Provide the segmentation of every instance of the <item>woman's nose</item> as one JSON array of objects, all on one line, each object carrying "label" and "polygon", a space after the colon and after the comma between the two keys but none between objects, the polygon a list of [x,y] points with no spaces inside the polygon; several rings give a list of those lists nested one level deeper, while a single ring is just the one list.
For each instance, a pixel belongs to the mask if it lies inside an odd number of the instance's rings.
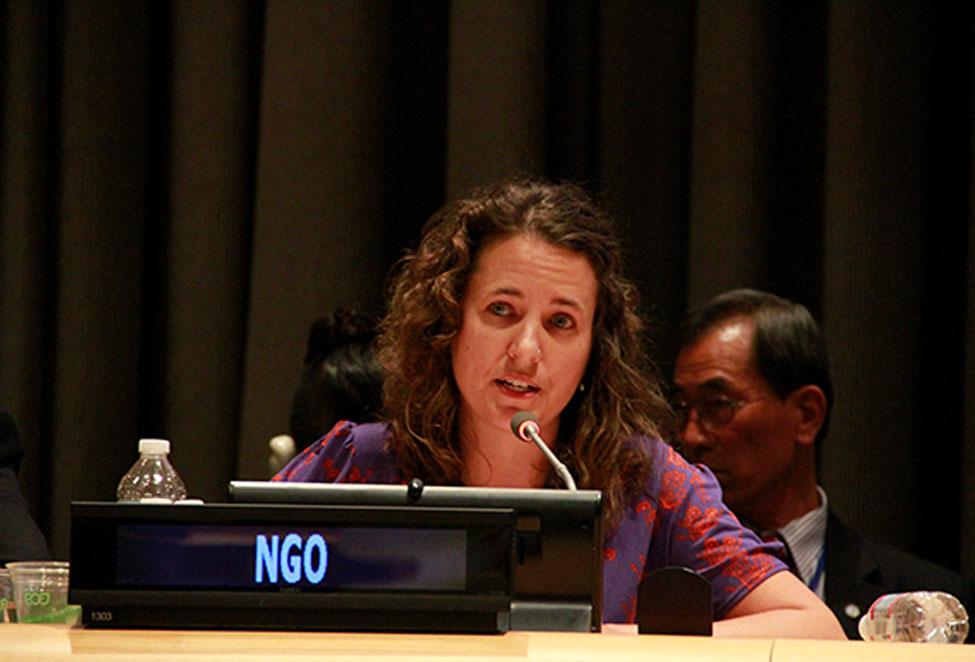
[{"label": "woman's nose", "polygon": [[534,366],[539,362],[542,352],[538,330],[535,324],[527,322],[520,326],[517,333],[509,345],[507,353],[509,358],[518,366]]}]

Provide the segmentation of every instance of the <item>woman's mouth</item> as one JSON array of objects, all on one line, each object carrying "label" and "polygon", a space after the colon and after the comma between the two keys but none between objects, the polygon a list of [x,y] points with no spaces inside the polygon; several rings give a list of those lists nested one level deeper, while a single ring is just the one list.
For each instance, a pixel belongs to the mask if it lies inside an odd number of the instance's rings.
[{"label": "woman's mouth", "polygon": [[494,381],[505,391],[510,392],[516,395],[527,395],[537,393],[540,389],[536,386],[532,384],[518,380],[508,379],[498,379]]}]

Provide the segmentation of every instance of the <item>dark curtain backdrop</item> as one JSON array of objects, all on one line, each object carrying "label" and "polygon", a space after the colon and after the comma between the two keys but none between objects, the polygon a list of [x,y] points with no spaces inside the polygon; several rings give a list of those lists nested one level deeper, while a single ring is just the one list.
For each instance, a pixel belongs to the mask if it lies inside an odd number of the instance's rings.
[{"label": "dark curtain backdrop", "polygon": [[972,224],[973,10],[910,2],[860,2],[382,1],[7,1],[2,7],[0,104],[0,403],[19,420],[28,454],[20,480],[57,556],[67,555],[68,502],[78,499],[112,499],[117,480],[134,460],[140,435],[172,438],[173,459],[193,495],[220,501],[229,478],[265,478],[265,440],[284,431],[309,324],[339,304],[379,313],[387,270],[445,199],[475,184],[519,171],[584,182],[620,219],[632,275],[643,292],[656,357],[667,372],[678,319],[685,307],[731,287],[756,285],[808,304],[826,328],[837,381],[837,406],[823,454],[823,481],[838,512],[873,535],[947,565],[975,574],[975,278]]}]

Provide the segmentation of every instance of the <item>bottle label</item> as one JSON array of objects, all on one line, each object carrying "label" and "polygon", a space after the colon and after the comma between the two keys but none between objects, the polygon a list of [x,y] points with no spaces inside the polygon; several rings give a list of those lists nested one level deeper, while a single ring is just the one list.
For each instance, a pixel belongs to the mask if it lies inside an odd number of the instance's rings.
[{"label": "bottle label", "polygon": [[901,593],[882,595],[874,601],[864,618],[867,622],[866,633],[861,629],[861,636],[867,640],[893,640],[893,628],[889,627],[895,604],[907,594]]},{"label": "bottle label", "polygon": [[876,617],[876,614],[885,612],[888,617],[889,617],[894,606],[897,601],[902,598],[904,594],[900,593],[895,593],[882,596],[875,601],[870,609],[871,617]]}]

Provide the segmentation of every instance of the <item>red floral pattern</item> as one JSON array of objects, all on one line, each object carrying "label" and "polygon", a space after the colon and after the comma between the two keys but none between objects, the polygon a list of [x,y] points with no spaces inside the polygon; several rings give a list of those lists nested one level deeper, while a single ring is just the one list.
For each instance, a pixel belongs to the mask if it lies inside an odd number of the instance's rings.
[{"label": "red floral pattern", "polygon": [[635,511],[642,516],[645,524],[649,530],[652,530],[657,516],[657,509],[648,499],[643,499],[638,502]]},{"label": "red floral pattern", "polygon": [[683,517],[680,521],[678,526],[684,533],[678,533],[678,539],[685,540],[697,541],[707,536],[717,526],[719,519],[723,513],[723,509],[709,507],[703,510],[695,505],[687,508]]},{"label": "red floral pattern", "polygon": [[686,473],[677,469],[670,469],[665,472],[661,481],[659,497],[660,507],[672,511],[678,509],[685,500],[687,496],[689,487],[689,481]]}]

